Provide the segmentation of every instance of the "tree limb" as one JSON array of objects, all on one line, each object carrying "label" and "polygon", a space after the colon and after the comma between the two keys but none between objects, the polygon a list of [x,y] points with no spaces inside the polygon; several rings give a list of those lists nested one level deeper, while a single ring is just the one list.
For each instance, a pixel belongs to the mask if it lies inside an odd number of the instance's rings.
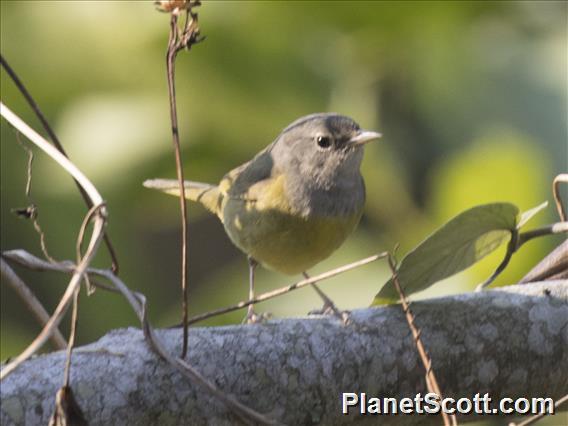
[{"label": "tree limb", "polygon": [[[265,324],[222,327],[192,328],[192,341],[187,361],[206,377],[250,407],[286,424],[347,424],[357,420],[360,424],[441,424],[440,416],[359,416],[355,409],[348,417],[341,414],[341,392],[365,392],[371,396],[403,397],[425,392],[424,373],[400,305],[353,311],[350,325],[344,325],[335,318],[320,317],[274,320]],[[568,280],[503,287],[480,293],[471,293],[413,303],[412,308],[424,343],[430,355],[444,396],[459,397],[488,393],[494,399],[502,397],[549,397],[558,399],[568,392]],[[141,330],[130,328],[111,332],[95,343],[75,349],[70,384],[89,424],[155,424],[166,425],[189,424],[235,424],[238,420],[219,401],[193,384],[148,350]],[[2,382],[0,424],[46,424],[52,409],[66,355],[61,351],[28,360]],[[176,330],[163,330],[157,333],[173,354],[180,347],[180,333]],[[472,416],[458,421],[479,419]]]}]

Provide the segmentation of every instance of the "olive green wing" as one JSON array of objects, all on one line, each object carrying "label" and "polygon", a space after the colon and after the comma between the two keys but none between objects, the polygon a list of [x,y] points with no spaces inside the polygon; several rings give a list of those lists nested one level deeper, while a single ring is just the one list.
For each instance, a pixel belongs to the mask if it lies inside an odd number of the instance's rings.
[{"label": "olive green wing", "polygon": [[250,161],[232,170],[224,176],[219,185],[220,193],[229,198],[234,199],[240,199],[254,201],[259,197],[259,191],[279,175],[274,166],[270,151],[271,145],[258,154]]}]

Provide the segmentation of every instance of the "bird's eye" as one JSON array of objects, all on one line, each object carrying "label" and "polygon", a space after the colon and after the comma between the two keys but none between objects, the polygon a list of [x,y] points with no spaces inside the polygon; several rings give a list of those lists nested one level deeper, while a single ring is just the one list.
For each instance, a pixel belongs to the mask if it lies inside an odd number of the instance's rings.
[{"label": "bird's eye", "polygon": [[329,137],[325,136],[318,136],[316,139],[317,145],[321,148],[329,148],[331,145],[331,141]]}]

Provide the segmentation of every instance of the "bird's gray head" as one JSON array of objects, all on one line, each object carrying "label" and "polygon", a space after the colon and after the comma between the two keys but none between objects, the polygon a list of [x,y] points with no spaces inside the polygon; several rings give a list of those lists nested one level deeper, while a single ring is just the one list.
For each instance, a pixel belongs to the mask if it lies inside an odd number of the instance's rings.
[{"label": "bird's gray head", "polygon": [[271,150],[271,155],[276,169],[286,174],[287,180],[291,180],[290,184],[309,186],[313,188],[330,189],[337,185],[348,184],[350,180],[361,178],[359,170],[363,155],[363,147],[365,143],[378,139],[381,135],[375,132],[362,130],[358,124],[351,118],[335,113],[317,113],[300,118],[284,129],[275,142]]}]

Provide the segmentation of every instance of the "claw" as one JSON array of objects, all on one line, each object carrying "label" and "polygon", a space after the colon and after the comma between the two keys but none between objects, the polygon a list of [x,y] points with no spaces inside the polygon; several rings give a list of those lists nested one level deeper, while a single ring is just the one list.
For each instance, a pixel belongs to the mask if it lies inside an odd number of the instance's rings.
[{"label": "claw", "polygon": [[345,326],[351,322],[350,316],[351,312],[348,310],[340,310],[332,303],[325,302],[321,309],[312,310],[307,315],[332,315],[339,319]]},{"label": "claw", "polygon": [[245,317],[242,322],[244,324],[261,324],[265,322],[271,318],[272,314],[268,312],[264,312],[260,314],[257,314],[253,311],[249,311]]}]

